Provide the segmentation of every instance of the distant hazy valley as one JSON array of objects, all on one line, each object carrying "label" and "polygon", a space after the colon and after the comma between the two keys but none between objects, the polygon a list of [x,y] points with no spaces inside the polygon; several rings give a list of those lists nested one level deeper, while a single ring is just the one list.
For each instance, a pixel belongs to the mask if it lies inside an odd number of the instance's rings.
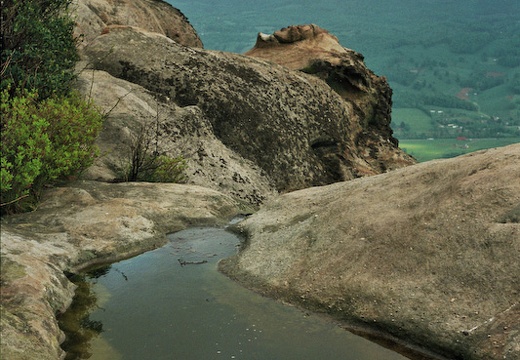
[{"label": "distant hazy valley", "polygon": [[181,9],[198,32],[206,48],[242,53],[253,47],[258,32],[270,33],[282,27],[294,24],[316,23],[338,37],[342,45],[362,53],[368,66],[378,74],[387,77],[394,92],[393,98],[394,104],[392,127],[403,148],[421,161],[437,158],[450,157],[480,149],[520,142],[520,20],[520,4],[515,0],[492,1],[461,1],[457,2],[396,0],[382,3],[374,0],[341,2],[336,0],[328,0],[318,3],[307,1],[281,3],[272,1],[246,3],[235,0],[222,1],[216,5],[208,0],[190,1],[168,0],[173,5]]}]

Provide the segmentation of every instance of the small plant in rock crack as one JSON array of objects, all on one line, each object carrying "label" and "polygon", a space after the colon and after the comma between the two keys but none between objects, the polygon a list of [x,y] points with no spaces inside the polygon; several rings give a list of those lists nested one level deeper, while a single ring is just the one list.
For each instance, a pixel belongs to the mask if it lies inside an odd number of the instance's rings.
[{"label": "small plant in rock crack", "polygon": [[155,128],[149,124],[143,124],[132,138],[128,147],[128,151],[123,162],[121,180],[130,182],[135,181],[162,182],[170,182],[179,183],[185,181],[186,160],[181,156],[173,157],[159,153],[158,146],[159,131],[158,124]]}]

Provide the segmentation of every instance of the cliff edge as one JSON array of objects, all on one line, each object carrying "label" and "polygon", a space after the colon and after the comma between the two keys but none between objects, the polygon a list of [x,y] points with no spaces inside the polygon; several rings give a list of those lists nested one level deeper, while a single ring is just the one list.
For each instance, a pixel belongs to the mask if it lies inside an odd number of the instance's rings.
[{"label": "cliff edge", "polygon": [[[360,72],[369,80],[354,96],[339,95],[327,82],[316,76],[247,56],[185,47],[168,38],[133,27],[117,27],[98,37],[82,52],[93,74],[92,78],[95,84],[95,72],[105,72],[113,77],[139,86],[153,98],[148,108],[171,107],[161,132],[161,140],[172,144],[173,139],[180,151],[187,137],[200,129],[199,124],[206,123],[209,136],[218,140],[223,146],[208,151],[204,136],[199,137],[200,151],[184,151],[192,169],[188,177],[201,185],[237,193],[239,188],[250,197],[266,198],[270,196],[256,185],[257,173],[274,191],[284,192],[376,174],[412,164],[414,160],[399,149],[390,129],[390,89],[384,81],[371,73],[356,59]],[[237,163],[218,154],[231,150],[241,162],[248,164],[249,170],[242,173],[221,171]],[[216,169],[201,165],[209,157],[224,158],[226,162]],[[175,116],[176,109],[191,109],[197,116],[189,118]],[[220,186],[219,179],[237,179],[228,186]],[[93,99],[106,104],[106,98],[93,92]],[[345,62],[353,61],[349,52],[341,53]],[[114,138],[112,144],[117,143],[119,138]],[[247,189],[240,184],[249,184]]]},{"label": "cliff edge", "polygon": [[483,151],[447,160],[430,161],[377,176],[297,191],[283,195],[265,204],[262,209],[240,224],[238,230],[246,236],[245,246],[238,256],[221,262],[221,269],[245,285],[270,296],[310,309],[326,313],[354,328],[373,335],[392,338],[406,344],[428,349],[449,359],[520,359],[520,221],[520,143],[506,147]]},{"label": "cliff edge", "polygon": [[150,0],[72,0],[73,17],[76,19],[75,34],[79,40],[78,46],[82,48],[86,47],[97,37],[108,31],[110,27],[125,26],[131,26],[141,28],[150,32],[161,34],[177,42],[186,46],[201,48],[203,47],[202,41],[183,13],[164,1]]}]

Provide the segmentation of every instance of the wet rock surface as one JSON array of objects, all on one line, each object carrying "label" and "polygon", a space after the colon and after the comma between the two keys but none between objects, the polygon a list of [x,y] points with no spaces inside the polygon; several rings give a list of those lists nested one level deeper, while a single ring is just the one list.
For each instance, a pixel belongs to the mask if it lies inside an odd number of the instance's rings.
[{"label": "wet rock surface", "polygon": [[55,315],[65,310],[71,303],[74,293],[74,285],[66,278],[65,273],[73,273],[93,265],[114,262],[157,247],[165,243],[167,233],[198,225],[224,225],[233,215],[252,210],[228,196],[209,189],[190,185],[137,183],[110,184],[98,182],[81,181],[66,187],[60,187],[48,190],[40,207],[35,212],[3,218],[1,226],[1,255],[2,325],[2,359],[58,359],[64,355],[59,345],[63,339]]}]

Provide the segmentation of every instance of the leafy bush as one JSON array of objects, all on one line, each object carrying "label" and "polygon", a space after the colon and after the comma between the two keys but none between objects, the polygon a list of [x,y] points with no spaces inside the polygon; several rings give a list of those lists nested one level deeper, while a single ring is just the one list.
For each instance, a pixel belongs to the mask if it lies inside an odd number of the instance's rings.
[{"label": "leafy bush", "polygon": [[152,171],[147,180],[153,182],[173,182],[177,183],[185,181],[185,175],[184,171],[186,167],[186,162],[184,158],[180,156],[173,158],[165,155],[161,155],[156,158],[157,167]]},{"label": "leafy bush", "polygon": [[1,41],[2,51],[1,55],[2,69],[1,90],[10,89],[12,97],[18,89],[37,90],[40,99],[44,99],[54,95],[67,95],[75,78],[74,67],[78,58],[73,31],[74,21],[65,14],[71,0],[9,0],[2,3]]},{"label": "leafy bush", "polygon": [[70,92],[75,78],[74,69],[78,57],[73,30],[74,22],[66,12],[72,0],[10,0],[2,2],[1,25],[1,80],[0,84],[1,98],[1,185],[0,210],[2,214],[25,210],[37,201],[44,186],[77,174],[91,164],[97,152],[94,142],[102,123],[102,117],[92,105]]},{"label": "leafy bush", "polygon": [[44,186],[77,174],[91,164],[98,151],[94,143],[102,124],[102,116],[91,104],[81,99],[78,95],[72,94],[65,97],[52,97],[39,102],[36,92],[22,92],[22,95],[11,97],[6,89],[1,92],[1,120],[0,124],[1,134],[1,195],[0,200],[2,214],[22,211],[31,206],[39,197]]}]

